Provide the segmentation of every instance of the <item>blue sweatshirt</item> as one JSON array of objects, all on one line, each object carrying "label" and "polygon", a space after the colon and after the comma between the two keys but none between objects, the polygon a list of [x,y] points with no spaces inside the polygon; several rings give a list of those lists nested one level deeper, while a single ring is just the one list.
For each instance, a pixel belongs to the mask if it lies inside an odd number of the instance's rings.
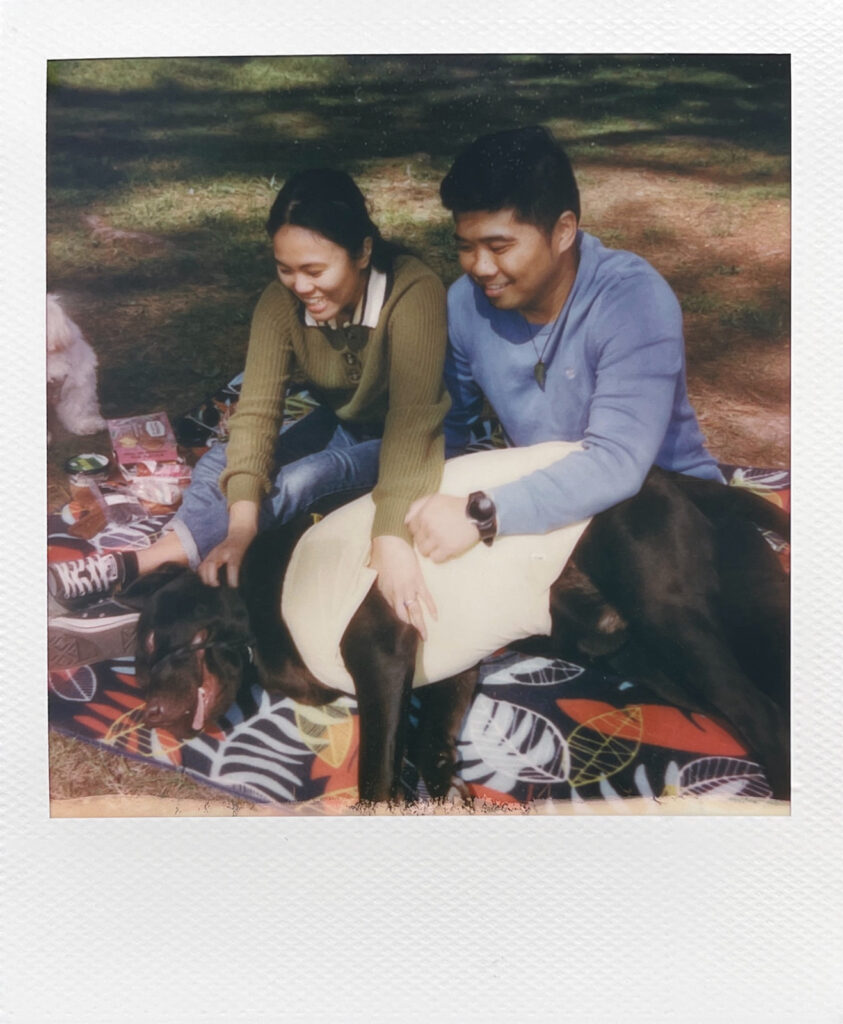
[{"label": "blue sweatshirt", "polygon": [[[449,346],[444,376],[453,404],[444,424],[449,455],[468,444],[470,428],[481,415],[484,394],[492,405],[511,444],[522,447],[550,440],[583,441],[584,448],[547,468],[488,491],[497,508],[499,534],[544,533],[595,514],[637,493],[651,465],[722,481],[716,462],[705,449],[703,437],[687,395],[681,308],[669,285],[645,260],[631,253],[606,248],[596,238],[579,230],[577,239],[580,259],[573,287],[549,335],[542,325],[530,325],[517,310],[496,310],[466,274],[450,287],[448,297]],[[543,348],[547,387],[541,391],[533,372]]]}]

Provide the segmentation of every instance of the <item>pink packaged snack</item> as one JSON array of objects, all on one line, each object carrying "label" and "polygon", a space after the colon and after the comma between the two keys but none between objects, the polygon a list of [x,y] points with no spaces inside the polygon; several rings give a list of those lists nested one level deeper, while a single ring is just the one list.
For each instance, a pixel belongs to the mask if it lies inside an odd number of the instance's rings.
[{"label": "pink packaged snack", "polygon": [[140,462],[174,462],[178,460],[178,451],[175,436],[167,414],[163,411],[134,417],[106,420],[116,460],[120,466],[130,466]]}]

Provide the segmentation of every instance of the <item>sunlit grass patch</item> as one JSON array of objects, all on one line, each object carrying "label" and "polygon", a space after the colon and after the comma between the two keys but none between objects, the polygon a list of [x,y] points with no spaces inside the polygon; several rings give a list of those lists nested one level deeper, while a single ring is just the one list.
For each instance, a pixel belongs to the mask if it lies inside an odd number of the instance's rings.
[{"label": "sunlit grass patch", "polygon": [[93,90],[107,88],[110,92],[141,91],[159,88],[163,83],[176,82],[184,89],[206,90],[210,88],[230,92],[246,92],[288,88],[292,86],[321,84],[341,73],[345,66],[345,58],[328,56],[322,57],[291,56],[262,58],[128,58],[92,60],[55,60],[48,62],[48,86]]}]

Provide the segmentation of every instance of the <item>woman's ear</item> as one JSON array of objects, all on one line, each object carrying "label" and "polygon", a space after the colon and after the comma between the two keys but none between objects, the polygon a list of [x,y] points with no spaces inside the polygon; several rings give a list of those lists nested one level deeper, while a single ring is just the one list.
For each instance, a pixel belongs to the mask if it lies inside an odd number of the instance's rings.
[{"label": "woman's ear", "polygon": [[370,265],[373,247],[373,239],[367,236],[363,241],[361,252],[359,259],[361,269],[365,269]]},{"label": "woman's ear", "polygon": [[578,227],[576,215],[571,210],[562,212],[553,228],[553,245],[559,255],[567,251],[575,244]]}]

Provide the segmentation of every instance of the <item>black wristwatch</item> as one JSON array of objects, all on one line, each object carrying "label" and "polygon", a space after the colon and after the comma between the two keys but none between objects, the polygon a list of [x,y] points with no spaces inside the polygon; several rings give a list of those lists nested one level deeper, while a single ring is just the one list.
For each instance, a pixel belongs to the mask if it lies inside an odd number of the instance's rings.
[{"label": "black wristwatch", "polygon": [[477,526],[481,540],[490,547],[497,532],[496,508],[493,501],[485,492],[477,491],[470,494],[467,499],[466,514]]}]

